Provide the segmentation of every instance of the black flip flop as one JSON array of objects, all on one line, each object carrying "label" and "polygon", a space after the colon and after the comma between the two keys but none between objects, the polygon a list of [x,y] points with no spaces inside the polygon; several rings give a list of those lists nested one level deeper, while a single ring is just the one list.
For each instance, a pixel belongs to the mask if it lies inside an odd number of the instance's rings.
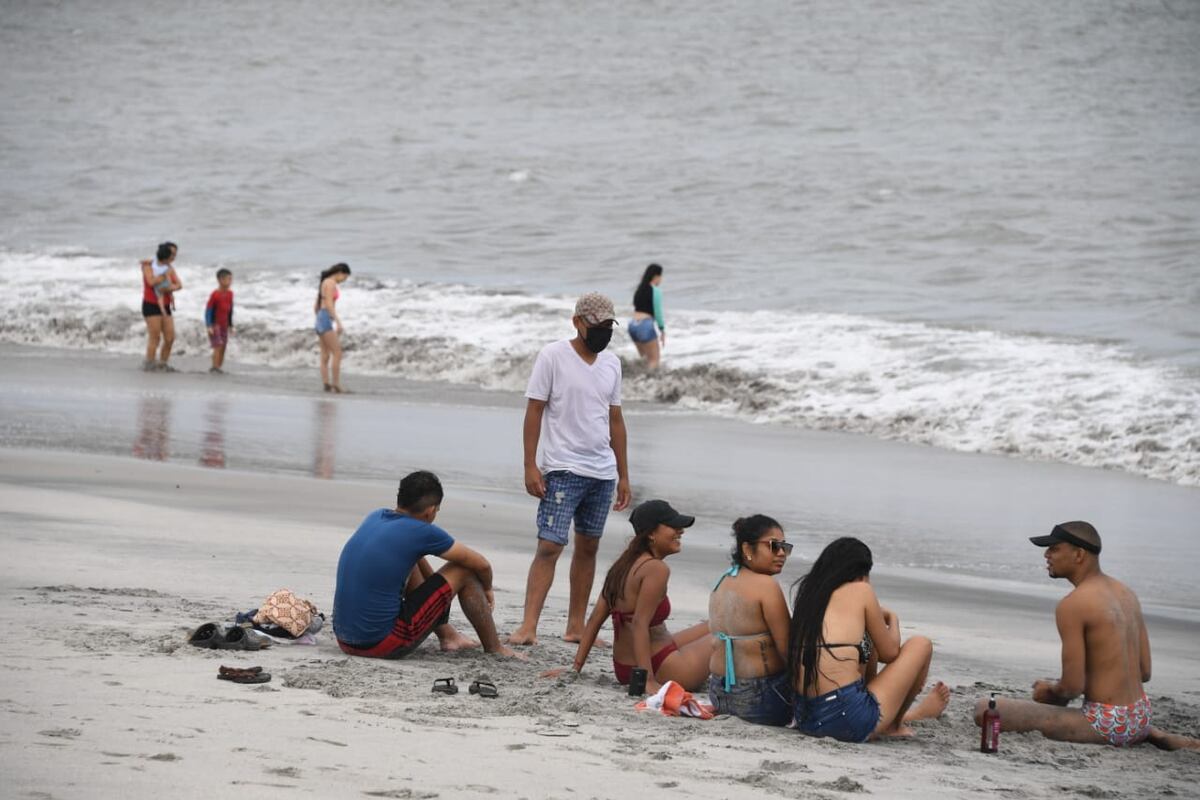
[{"label": "black flip flop", "polygon": [[435,680],[431,692],[452,695],[459,693],[459,687],[457,686],[453,677],[440,678]]},{"label": "black flip flop", "polygon": [[272,679],[270,673],[262,672],[253,672],[249,670],[233,671],[218,674],[218,679],[243,684],[261,684],[269,682]]},{"label": "black flip flop", "polygon": [[487,681],[478,680],[471,683],[469,687],[470,694],[477,694],[483,698],[498,698],[498,690],[494,683]]},{"label": "black flip flop", "polygon": [[234,667],[229,667],[223,665],[219,667],[219,675],[235,674],[239,673],[256,674],[261,673],[264,669],[260,666],[253,666],[244,668]]}]

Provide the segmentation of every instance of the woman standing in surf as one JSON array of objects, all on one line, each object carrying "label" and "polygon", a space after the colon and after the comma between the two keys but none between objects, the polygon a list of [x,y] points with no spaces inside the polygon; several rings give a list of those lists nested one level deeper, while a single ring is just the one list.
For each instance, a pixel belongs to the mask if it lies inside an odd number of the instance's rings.
[{"label": "woman standing in surf", "polygon": [[173,293],[181,289],[182,285],[173,266],[178,247],[172,242],[164,242],[158,246],[154,260],[143,260],[140,265],[143,281],[142,312],[147,329],[148,338],[143,367],[144,371],[156,371],[171,372],[175,371],[168,363],[175,336],[173,316]]},{"label": "woman standing in surf", "polygon": [[629,333],[640,355],[651,369],[656,368],[660,361],[660,346],[665,347],[665,326],[660,285],[663,277],[663,267],[653,262],[645,270],[640,283],[633,296],[634,314],[628,328]]},{"label": "woman standing in surf", "polygon": [[314,306],[315,320],[314,328],[319,338],[320,352],[320,372],[324,390],[328,392],[344,393],[340,380],[340,367],[342,356],[340,337],[343,331],[343,326],[336,310],[336,303],[340,296],[338,285],[345,281],[351,274],[350,267],[344,263],[338,263],[321,273],[317,299]]}]

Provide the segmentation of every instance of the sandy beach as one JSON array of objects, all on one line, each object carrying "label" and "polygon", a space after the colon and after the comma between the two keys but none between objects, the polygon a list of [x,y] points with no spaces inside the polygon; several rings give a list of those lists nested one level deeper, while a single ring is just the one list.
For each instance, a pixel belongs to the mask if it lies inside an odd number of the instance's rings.
[{"label": "sandy beach", "polygon": [[[287,586],[328,612],[340,545],[366,511],[387,503],[393,481],[334,481],[213,469],[124,458],[10,449],[0,452],[0,502],[5,558],[0,570],[0,608],[11,634],[0,641],[4,679],[0,697],[0,764],[12,797],[218,796],[419,797],[625,797],[651,793],[708,798],[762,796],[837,797],[861,792],[883,797],[961,797],[980,792],[1032,797],[1190,797],[1200,776],[1200,757],[1142,747],[1126,751],[1053,743],[1034,735],[1004,734],[999,756],[980,755],[969,709],[982,691],[1021,695],[1028,681],[1058,666],[1051,599],[886,577],[878,589],[901,614],[906,632],[923,631],[935,640],[934,674],[954,689],[944,718],[921,724],[914,740],[852,746],[755,727],[727,717],[703,723],[636,712],[600,653],[577,679],[540,679],[540,670],[569,663],[574,649],[556,639],[565,614],[565,581],[556,582],[544,620],[542,642],[523,664],[479,654],[442,654],[429,642],[417,657],[396,663],[344,657],[326,632],[315,646],[287,645],[250,655],[198,650],[183,643],[190,628],[255,606],[273,589]],[[488,554],[496,569],[498,621],[507,630],[518,620],[527,560],[530,501],[512,493],[451,486],[442,519],[447,529]],[[1195,620],[1150,617],[1156,676],[1148,688],[1161,726],[1200,735],[1200,682],[1193,667],[1200,650]],[[718,569],[680,555],[672,579],[673,626],[704,617],[706,575]],[[433,680],[450,675],[463,686],[484,676],[500,686],[499,699],[431,694]],[[275,676],[257,688],[216,680],[217,665],[259,663]],[[612,523],[600,560],[605,564],[624,539]]]},{"label": "sandy beach", "polygon": [[[972,708],[987,693],[1025,699],[1034,680],[1058,677],[1063,656],[1054,607],[1070,590],[1028,540],[1067,520],[1088,520],[1103,536],[1102,568],[1139,596],[1152,648],[1154,725],[1200,738],[1200,93],[1196,90],[1200,3],[1015,3],[667,2],[346,3],[10,0],[0,26],[0,623],[0,798],[597,798],[1200,798],[1200,753],[1072,745],[1005,731],[998,755],[981,754]],[[778,581],[787,594],[834,538],[855,536],[872,548],[871,584],[906,636],[928,635],[935,649],[929,679],[951,687],[949,708],[910,739],[850,745],[721,717],[705,722],[637,712],[599,649],[580,675],[539,676],[570,664],[576,648],[561,640],[569,594],[564,558],[526,662],[425,646],[402,662],[347,657],[331,633],[249,654],[191,647],[185,637],[202,623],[229,621],[285,587],[332,615],[338,554],[367,513],[393,505],[399,478],[418,468],[436,471],[448,491],[437,522],[493,563],[499,632],[518,627],[535,539],[536,501],[524,492],[521,448],[526,386],[541,348],[572,335],[576,299],[593,291],[610,297],[618,327],[605,355],[620,358],[632,503],[660,497],[696,520],[669,561],[673,632],[704,619],[714,581],[729,564],[731,522],[762,512],[778,520],[793,550]],[[628,511],[608,515],[595,590],[631,533]],[[336,314],[342,373],[318,374],[318,353],[336,350],[316,325],[314,302]],[[152,280],[159,249],[173,266],[170,326]],[[217,679],[219,666],[261,665],[273,678],[252,686]],[[662,365],[628,331],[653,309]],[[332,263],[348,278],[332,298],[322,276]],[[467,693],[479,678],[499,686],[496,699]],[[430,692],[442,678],[456,679],[460,694]],[[638,283],[657,264],[658,293]]]}]

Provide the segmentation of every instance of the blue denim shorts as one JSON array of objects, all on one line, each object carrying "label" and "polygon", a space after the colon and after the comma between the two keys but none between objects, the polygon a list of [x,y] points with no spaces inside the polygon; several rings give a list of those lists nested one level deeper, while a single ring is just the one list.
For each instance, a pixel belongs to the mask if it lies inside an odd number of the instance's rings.
[{"label": "blue denim shorts", "polygon": [[633,341],[637,343],[645,343],[653,341],[657,338],[657,333],[654,318],[644,318],[639,320],[631,320],[628,324],[628,332]]},{"label": "blue denim shorts", "polygon": [[797,696],[795,700],[795,721],[799,732],[818,737],[831,737],[843,742],[864,742],[871,736],[879,722],[881,713],[878,701],[866,688],[862,679],[856,682],[819,696],[812,698]]},{"label": "blue denim shorts", "polygon": [[617,480],[590,478],[562,470],[544,474],[545,495],[539,504],[537,515],[538,538],[566,546],[572,521],[577,533],[596,538],[602,536]]},{"label": "blue denim shorts", "polygon": [[317,313],[314,328],[317,334],[320,335],[326,332],[333,330],[334,327],[332,317],[326,309],[322,308]]},{"label": "blue denim shorts", "polygon": [[716,714],[730,714],[751,723],[776,726],[786,726],[793,717],[791,689],[786,673],[754,678],[739,678],[729,692],[724,691],[724,678],[711,674],[709,680],[709,697]]}]

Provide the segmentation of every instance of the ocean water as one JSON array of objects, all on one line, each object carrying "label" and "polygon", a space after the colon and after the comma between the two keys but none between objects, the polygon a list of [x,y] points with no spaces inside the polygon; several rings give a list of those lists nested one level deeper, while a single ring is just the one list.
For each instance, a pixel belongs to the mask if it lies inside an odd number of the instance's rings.
[{"label": "ocean water", "polygon": [[609,292],[625,312],[644,264],[663,263],[669,333],[665,371],[646,375],[623,337],[627,396],[691,411],[1131,472],[1184,485],[1200,485],[1200,9],[1196,3],[910,3],[516,2],[437,5],[399,2],[291,3],[37,2],[6,2],[0,28],[0,337],[6,341],[137,354],[143,337],[136,261],[167,237],[180,243],[182,353],[202,351],[201,312],[218,265],[235,269],[239,327],[234,359],[293,367],[315,361],[310,311],[319,269],[342,259],[355,269],[339,307],[347,325],[347,373],[378,372],[519,392],[538,346],[567,334],[572,297],[591,288]]}]

